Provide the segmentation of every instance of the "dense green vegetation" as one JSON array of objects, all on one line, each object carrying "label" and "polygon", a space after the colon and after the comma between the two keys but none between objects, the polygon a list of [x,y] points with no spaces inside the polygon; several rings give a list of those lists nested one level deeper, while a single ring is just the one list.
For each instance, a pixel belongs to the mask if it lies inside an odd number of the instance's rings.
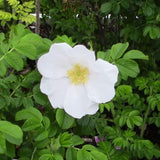
[{"label": "dense green vegetation", "polygon": [[[17,0],[0,0],[0,103],[0,160],[7,160],[15,158],[19,160],[125,160],[155,160],[160,158],[160,62],[160,2],[156,0],[74,0],[40,0],[40,12],[42,15],[40,26],[40,35],[34,33],[34,28],[37,26],[35,17],[29,14],[35,12],[36,8],[33,1]],[[36,63],[39,57],[48,51],[51,45],[52,43],[65,42],[72,46],[76,44],[83,44],[90,49],[96,51],[96,56],[116,65],[119,70],[119,79],[116,85],[116,94],[113,100],[108,103],[99,105],[99,110],[96,114],[91,116],[87,115],[81,119],[75,119],[67,114],[61,109],[53,109],[50,104],[46,95],[42,94],[39,87],[41,76],[37,70]],[[99,136],[100,142],[96,143],[94,137]]]}]

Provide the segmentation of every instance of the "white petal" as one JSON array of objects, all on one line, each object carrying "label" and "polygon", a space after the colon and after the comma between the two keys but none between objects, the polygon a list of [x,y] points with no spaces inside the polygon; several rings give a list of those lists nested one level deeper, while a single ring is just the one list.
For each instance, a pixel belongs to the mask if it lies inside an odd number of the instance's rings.
[{"label": "white petal", "polygon": [[48,95],[54,92],[54,89],[55,85],[53,83],[54,80],[50,78],[42,77],[41,80],[40,84],[40,88],[41,92],[47,95]]},{"label": "white petal", "polygon": [[63,108],[64,97],[60,96],[63,94],[64,95],[63,91],[62,93],[50,95],[49,94],[48,98],[52,107],[55,108],[59,108],[63,109],[64,107]]},{"label": "white petal", "polygon": [[[54,44],[52,45],[50,50],[49,53],[42,55],[39,59],[37,65],[39,72],[44,76],[50,78],[58,78],[65,77],[68,69],[71,68],[71,65],[68,58],[67,53],[69,53],[72,48],[64,43],[59,43],[61,44]],[[66,47],[67,46],[69,47]]]},{"label": "white petal", "polygon": [[54,43],[50,48],[49,53],[52,54],[56,54],[54,53],[59,54],[67,54],[69,50],[70,51],[72,48],[72,47],[66,43]]},{"label": "white petal", "polygon": [[114,96],[115,95],[115,91],[114,86],[117,81],[118,77],[118,70],[116,66],[109,63],[100,59],[96,61],[94,68],[95,68],[93,72],[89,74],[88,81],[85,85],[88,92],[88,95],[91,100],[97,103],[104,103],[110,101]]},{"label": "white petal", "polygon": [[53,79],[44,77],[42,77],[40,85],[40,88],[41,92],[47,95],[49,95],[55,92],[55,93],[59,91],[60,90],[66,89],[64,88],[67,87],[70,83],[68,79],[68,78]]},{"label": "white petal", "polygon": [[87,114],[91,115],[95,114],[98,110],[99,108],[99,104],[97,103],[92,103],[94,104],[90,105],[87,111]]},{"label": "white petal", "polygon": [[113,98],[115,94],[114,83],[112,84],[111,85],[108,79],[108,77],[101,75],[91,75],[89,79],[87,85],[86,83],[86,88],[88,92],[88,97],[93,101],[97,103],[104,103],[109,101]]},{"label": "white petal", "polygon": [[110,83],[116,83],[118,78],[118,74],[119,72],[117,66],[110,63],[101,59],[98,59],[95,64],[94,66],[94,70],[96,73],[105,74],[107,77],[108,75],[108,80],[112,82]]},{"label": "white petal", "polygon": [[74,51],[76,55],[83,56],[87,56],[88,59],[95,61],[95,55],[94,51],[92,51],[88,49],[83,45],[75,45],[77,46],[73,47],[73,53]]},{"label": "white petal", "polygon": [[75,118],[80,118],[86,115],[90,104],[91,104],[91,102],[87,96],[86,90],[85,89],[83,85],[72,85],[68,90],[65,98],[64,105],[64,110],[70,115]]},{"label": "white petal", "polygon": [[51,79],[43,78],[42,83],[40,86],[40,88],[43,93],[47,94],[50,102],[53,108],[63,108],[64,101],[67,90],[70,85],[71,85],[68,79],[66,78],[57,79],[55,80]]},{"label": "white petal", "polygon": [[39,58],[39,59],[37,63],[37,67],[39,72],[44,76],[47,77],[51,77],[52,73],[53,75],[52,68],[54,68],[54,66],[53,59],[54,59],[53,55],[52,55],[48,53],[43,55]]},{"label": "white petal", "polygon": [[95,62],[95,53],[92,51],[86,48],[85,46],[81,45],[76,45],[71,51],[69,55],[70,57],[70,59],[73,65],[77,64],[78,63],[79,63],[84,66],[88,67],[89,66],[93,63]]}]

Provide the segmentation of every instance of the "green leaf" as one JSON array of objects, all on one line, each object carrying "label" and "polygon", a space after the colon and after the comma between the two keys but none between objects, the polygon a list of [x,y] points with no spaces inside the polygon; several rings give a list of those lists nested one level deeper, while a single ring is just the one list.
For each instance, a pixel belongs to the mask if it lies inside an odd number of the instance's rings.
[{"label": "green leaf", "polygon": [[147,16],[151,16],[154,12],[154,11],[150,6],[146,5],[144,5],[143,10],[144,15]]},{"label": "green leaf", "polygon": [[102,13],[109,14],[107,13],[111,12],[112,7],[112,3],[110,2],[105,2],[107,3],[103,3],[100,8],[100,10]]},{"label": "green leaf", "polygon": [[[29,156],[30,158],[31,153],[32,155],[33,150],[34,149],[30,147],[26,147],[26,145],[22,145],[24,146],[21,146],[21,148],[19,148],[18,152],[18,156],[21,157],[26,157],[27,158],[28,156],[29,159],[27,160],[30,160]],[[27,146],[28,146],[28,145],[27,144]],[[18,158],[18,160],[19,160],[19,159]],[[23,160],[23,159],[22,158],[22,160]],[[24,158],[24,160],[25,160],[25,159]]]},{"label": "green leaf", "polygon": [[123,57],[123,58],[130,59],[141,59],[148,60],[148,56],[144,55],[143,52],[142,52],[138,50],[131,50],[126,53],[125,54]]},{"label": "green leaf", "polygon": [[47,96],[41,93],[40,89],[39,84],[38,84],[34,86],[33,91],[33,97],[36,102],[37,103],[41,105],[45,105],[49,103]]},{"label": "green leaf", "polygon": [[142,117],[138,116],[134,116],[133,121],[135,125],[140,126],[142,125],[143,121]]},{"label": "green leaf", "polygon": [[116,15],[120,12],[120,5],[117,3],[115,3],[112,8],[112,12]]},{"label": "green leaf", "polygon": [[82,149],[90,151],[95,150],[96,150],[98,149],[94,146],[89,144],[87,144],[83,146]]},{"label": "green leaf", "polygon": [[154,154],[156,158],[160,158],[160,150],[158,148],[154,148],[153,150],[153,154]]},{"label": "green leaf", "polygon": [[43,118],[41,112],[37,109],[33,107],[29,107],[29,108],[24,109],[16,113],[15,119],[18,121],[20,120],[29,119],[33,118],[40,122],[41,122]]},{"label": "green leaf", "polygon": [[[77,160],[92,160],[91,154],[87,151],[82,149],[80,150],[78,150],[77,155]],[[101,160],[102,160],[102,159],[101,158]]]},{"label": "green leaf", "polygon": [[60,135],[59,141],[62,147],[70,147],[72,144],[72,135],[66,132],[64,132],[64,133]]},{"label": "green leaf", "polygon": [[34,106],[33,101],[31,97],[23,97],[23,98],[22,102],[25,108],[33,107]]},{"label": "green leaf", "polygon": [[10,48],[9,44],[5,43],[6,42],[1,42],[0,45],[0,55],[6,54],[9,50]]},{"label": "green leaf", "polygon": [[25,122],[22,127],[23,131],[30,131],[37,128],[42,126],[42,125],[39,120],[38,120],[34,118],[30,118],[29,120],[28,118]]},{"label": "green leaf", "polygon": [[9,43],[13,45],[11,46],[14,46],[19,43],[20,39],[26,35],[27,34],[31,33],[32,32],[28,29],[25,29],[25,25],[24,25],[20,23],[19,24],[15,26],[14,24],[13,26],[12,24],[10,33],[9,38]]},{"label": "green leaf", "polygon": [[84,139],[83,141],[82,138],[77,135],[74,135],[72,138],[72,144],[73,146],[80,145],[84,143]]},{"label": "green leaf", "polygon": [[51,124],[48,130],[49,130],[49,137],[54,137],[56,135],[57,131],[59,128],[57,124],[55,123],[51,123]]},{"label": "green leaf", "polygon": [[13,51],[9,53],[4,56],[4,60],[12,67],[16,70],[19,71],[23,69],[24,64],[22,59],[20,55],[17,53]]},{"label": "green leaf", "polygon": [[6,155],[12,159],[15,157],[15,145],[10,143],[6,141],[6,149],[7,147]]},{"label": "green leaf", "polygon": [[130,116],[135,116],[139,115],[139,111],[138,110],[134,110],[130,112],[129,115]]},{"label": "green leaf", "polygon": [[41,141],[35,141],[35,146],[40,149],[43,149],[50,145],[51,141],[51,139],[50,141],[47,137],[47,139],[45,139]]},{"label": "green leaf", "polygon": [[91,151],[92,158],[95,160],[108,160],[107,154],[106,156],[104,153],[97,151],[93,151],[95,150]]},{"label": "green leaf", "polygon": [[143,31],[143,36],[145,36],[149,33],[150,38],[153,39],[160,38],[160,28],[156,26],[151,26],[149,25],[145,27]]},{"label": "green leaf", "polygon": [[150,140],[142,140],[142,141],[146,148],[150,149],[154,148],[154,146]]},{"label": "green leaf", "polygon": [[114,104],[111,102],[107,102],[109,103],[105,103],[104,106],[104,107],[109,111],[114,108]]},{"label": "green leaf", "polygon": [[46,46],[46,43],[49,48],[53,43],[50,39],[46,38],[43,38],[43,41]]},{"label": "green leaf", "polygon": [[97,57],[102,59],[105,60],[109,61],[110,51],[112,50],[108,49],[106,52],[102,52],[102,51],[97,52]]},{"label": "green leaf", "polygon": [[125,148],[123,147],[128,147],[129,143],[127,139],[126,141],[125,139],[121,137],[118,137],[114,139],[113,142],[115,146],[119,146],[120,148],[122,147]]},{"label": "green leaf", "polygon": [[131,130],[127,130],[123,132],[125,133],[123,134],[127,141],[128,140],[133,139],[133,138],[136,134],[137,133]]},{"label": "green leaf", "polygon": [[124,53],[127,49],[129,45],[129,43],[127,42],[125,43],[118,43],[112,46],[111,51],[110,57],[114,60],[116,60],[120,58]]},{"label": "green leaf", "polygon": [[59,126],[63,129],[68,129],[74,124],[75,120],[74,118],[70,116],[66,113],[65,114],[64,110],[60,109],[58,109],[56,113],[56,119],[58,123]]},{"label": "green leaf", "polygon": [[0,131],[0,154],[2,154],[6,152],[6,141],[4,136]]},{"label": "green leaf", "polygon": [[52,140],[52,145],[51,143],[52,150],[56,151],[57,150],[61,147],[60,140],[60,138],[61,134],[58,138]]},{"label": "green leaf", "polygon": [[77,160],[77,150],[75,148],[71,147],[67,149],[66,154],[66,160]]},{"label": "green leaf", "polygon": [[23,55],[32,60],[34,60],[38,58],[36,48],[34,45],[26,43],[20,42],[22,43],[19,43],[14,47],[16,51]]},{"label": "green leaf", "polygon": [[24,79],[21,84],[21,86],[25,87],[26,88],[31,88],[32,87],[34,83],[39,82],[41,78],[41,76],[37,70],[34,70],[32,71],[26,75]]},{"label": "green leaf", "polygon": [[23,133],[20,127],[11,123],[7,121],[0,121],[0,132],[2,132],[7,140],[8,141],[11,143],[19,145],[22,143]]},{"label": "green leaf", "polygon": [[125,125],[126,119],[124,116],[121,116],[119,119],[119,126],[121,127]]},{"label": "green leaf", "polygon": [[[43,54],[48,52],[50,45],[50,41],[44,40],[38,35],[33,33],[29,33],[31,34],[28,34],[21,38],[20,42],[18,43],[32,45],[36,48],[36,54],[38,57]],[[30,54],[32,54],[31,52]],[[34,54],[33,56],[35,56]]]},{"label": "green leaf", "polygon": [[78,120],[77,119],[78,124],[76,130],[76,131],[78,134],[79,135],[90,135],[94,136],[95,134],[95,120],[90,116],[84,116],[84,117]]},{"label": "green leaf", "polygon": [[71,46],[73,47],[76,43],[73,43],[72,38],[65,35],[61,36],[57,36],[53,41],[53,43],[60,43],[65,42]]},{"label": "green leaf", "polygon": [[128,127],[132,129],[134,127],[134,123],[132,119],[130,118],[128,118],[126,122]]},{"label": "green leaf", "polygon": [[143,31],[143,36],[145,37],[150,31],[152,27],[150,26],[146,26]]},{"label": "green leaf", "polygon": [[59,153],[55,153],[53,157],[54,157],[55,160],[63,160],[63,158]]},{"label": "green leaf", "polygon": [[160,28],[156,26],[155,26],[151,27],[151,28],[149,32],[150,38],[153,39],[160,38]]},{"label": "green leaf", "polygon": [[121,5],[126,9],[128,9],[130,4],[129,5],[129,0],[121,0]]},{"label": "green leaf", "polygon": [[7,67],[5,65],[1,60],[0,62],[0,75],[1,77],[5,76],[7,71]]},{"label": "green leaf", "polygon": [[4,33],[0,33],[0,41],[1,43],[4,39],[5,41],[5,34]]},{"label": "green leaf", "polygon": [[131,95],[132,93],[132,86],[128,85],[119,85],[116,90],[116,96],[118,97],[127,95]]},{"label": "green leaf", "polygon": [[36,141],[41,141],[47,138],[48,136],[48,131],[46,130],[42,132],[33,139]]},{"label": "green leaf", "polygon": [[97,57],[102,59],[105,60],[106,54],[106,52],[98,51],[97,53]]},{"label": "green leaf", "polygon": [[125,80],[129,77],[127,76],[134,78],[137,76],[140,71],[139,72],[139,67],[137,63],[133,60],[129,59],[124,59],[124,58],[122,59],[118,59],[120,60],[116,61],[116,64],[121,74],[123,79]]},{"label": "green leaf", "polygon": [[44,116],[43,117],[43,124],[46,130],[50,127],[50,119],[48,117]]},{"label": "green leaf", "polygon": [[40,160],[55,160],[53,155],[51,154],[46,154],[42,155],[39,159]]}]

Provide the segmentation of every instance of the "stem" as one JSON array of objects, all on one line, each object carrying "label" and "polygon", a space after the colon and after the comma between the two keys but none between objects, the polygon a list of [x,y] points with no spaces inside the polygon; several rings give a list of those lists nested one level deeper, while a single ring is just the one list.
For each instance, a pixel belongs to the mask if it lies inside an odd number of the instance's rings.
[{"label": "stem", "polygon": [[150,105],[148,105],[148,107],[145,113],[143,125],[142,123],[142,126],[140,135],[142,138],[147,127],[147,122],[146,124],[150,110]]},{"label": "stem", "polygon": [[[147,127],[147,122],[150,111],[151,108],[149,104],[145,113],[144,120],[144,121],[141,128],[140,136],[143,137],[144,135],[144,133]],[[151,85],[150,90],[150,97],[152,94],[152,89],[153,89]]]},{"label": "stem", "polygon": [[[21,82],[20,84],[17,85],[15,89],[14,89],[10,95],[10,97],[12,97],[18,88],[21,87],[21,84],[25,79],[25,77]],[[32,96],[31,95],[31,97],[32,97]]]},{"label": "stem", "polygon": [[35,147],[32,153],[31,160],[34,160],[34,155],[37,149],[36,147]]},{"label": "stem", "polygon": [[13,51],[15,49],[13,48],[11,49],[1,57],[0,56],[0,61],[2,61],[6,55]]},{"label": "stem", "polygon": [[21,85],[19,83],[15,89],[14,89],[10,95],[11,98],[15,92]]},{"label": "stem", "polygon": [[36,24],[35,33],[38,34],[40,33],[40,16],[39,18],[40,10],[40,0],[36,0]]}]

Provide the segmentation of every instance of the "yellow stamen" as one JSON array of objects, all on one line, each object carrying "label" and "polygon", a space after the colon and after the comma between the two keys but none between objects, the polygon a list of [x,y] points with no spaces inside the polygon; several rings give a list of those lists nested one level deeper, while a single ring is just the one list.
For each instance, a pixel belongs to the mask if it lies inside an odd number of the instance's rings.
[{"label": "yellow stamen", "polygon": [[89,71],[87,67],[80,66],[82,65],[80,64],[76,64],[73,68],[67,71],[68,78],[70,79],[71,83],[75,85],[82,84],[86,83],[88,79]]}]

